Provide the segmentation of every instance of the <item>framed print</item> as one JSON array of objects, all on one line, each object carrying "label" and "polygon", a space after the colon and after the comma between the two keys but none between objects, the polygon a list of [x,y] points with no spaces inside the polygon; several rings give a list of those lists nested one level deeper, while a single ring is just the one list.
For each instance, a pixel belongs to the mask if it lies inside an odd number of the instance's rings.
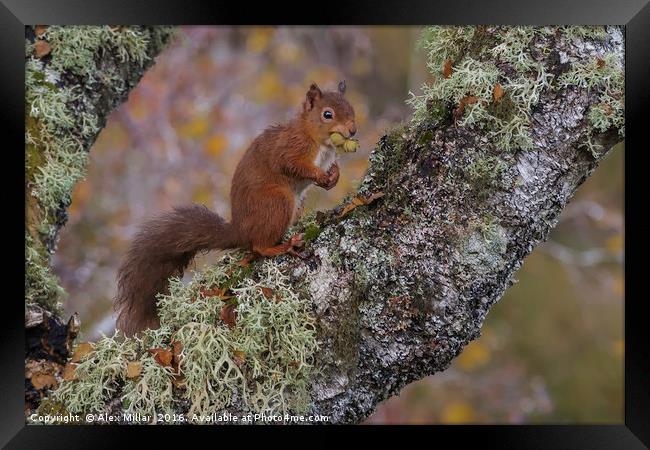
[{"label": "framed print", "polygon": [[[23,186],[24,307],[10,297],[3,325],[5,414],[2,437],[8,448],[111,442],[166,425],[164,434],[207,433],[214,424],[236,435],[239,425],[255,425],[254,432],[385,433],[391,430],[443,435],[463,444],[474,438],[501,448],[643,448],[648,445],[648,354],[642,301],[643,236],[640,135],[648,98],[648,26],[650,7],[643,1],[614,4],[492,2],[488,3],[366,2],[318,7],[150,2],[2,2],[3,109],[12,148],[24,147],[23,171],[9,170],[10,193]],[[7,222],[18,223],[18,215],[7,207]],[[21,278],[10,274],[9,287]]]}]

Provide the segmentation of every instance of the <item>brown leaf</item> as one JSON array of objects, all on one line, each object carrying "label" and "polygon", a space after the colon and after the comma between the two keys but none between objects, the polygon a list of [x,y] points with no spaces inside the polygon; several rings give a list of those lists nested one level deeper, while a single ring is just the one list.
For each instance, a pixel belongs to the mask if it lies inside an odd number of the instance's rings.
[{"label": "brown leaf", "polygon": [[282,297],[278,294],[274,292],[272,288],[266,287],[262,287],[260,288],[262,293],[266,299],[273,299],[277,302],[281,302],[282,301]]},{"label": "brown leaf", "polygon": [[463,115],[466,104],[467,105],[476,103],[479,99],[475,96],[466,96],[459,101],[459,104],[457,108],[453,110],[453,114],[455,119],[459,118]]},{"label": "brown leaf", "polygon": [[453,62],[451,59],[447,59],[444,63],[442,71],[443,75],[444,78],[448,78],[451,76],[452,72],[452,66]]},{"label": "brown leaf", "polygon": [[172,361],[173,355],[171,351],[167,349],[159,348],[154,348],[152,349],[147,349],[150,353],[154,354],[154,358],[157,363],[164,367],[170,367]]},{"label": "brown leaf", "polygon": [[273,291],[271,288],[265,287],[261,287],[262,294],[263,294],[265,298],[270,299],[273,297]]},{"label": "brown leaf", "polygon": [[502,87],[498,82],[494,87],[493,92],[493,96],[494,102],[498,102],[504,94],[504,91]]},{"label": "brown leaf", "polygon": [[235,350],[233,353],[233,361],[237,366],[241,368],[244,365],[246,357],[245,353],[243,351]]},{"label": "brown leaf", "polygon": [[225,294],[226,290],[222,288],[215,288],[207,289],[203,288],[199,290],[201,291],[200,292],[203,297],[217,297],[222,300],[224,300],[224,301],[229,299],[234,298],[234,296]]},{"label": "brown leaf", "polygon": [[62,373],[62,376],[65,381],[72,381],[77,379],[76,370],[77,364],[75,363],[69,363],[65,365],[65,366]]},{"label": "brown leaf", "polygon": [[368,197],[365,200],[365,204],[367,205],[384,196],[385,195],[383,192],[379,191],[372,194]]},{"label": "brown leaf", "polygon": [[41,58],[44,56],[48,55],[51,51],[51,47],[47,41],[43,40],[38,40],[35,42],[34,49],[34,54],[37,58]]},{"label": "brown leaf", "polygon": [[92,343],[85,342],[77,345],[73,354],[70,360],[72,362],[80,362],[84,357],[92,352],[93,348]]},{"label": "brown leaf", "polygon": [[36,25],[34,31],[35,31],[35,35],[38,37],[42,36],[45,32],[47,28],[47,26],[45,25]]},{"label": "brown leaf", "polygon": [[132,379],[139,377],[142,371],[143,367],[141,362],[139,361],[131,361],[127,363],[127,367],[126,376],[127,378]]},{"label": "brown leaf", "polygon": [[231,328],[235,326],[236,322],[236,304],[232,303],[227,303],[221,310],[220,316],[224,323],[225,323]]},{"label": "brown leaf", "polygon": [[348,214],[353,210],[359,206],[367,205],[375,201],[375,200],[384,196],[384,192],[377,192],[372,194],[368,197],[363,197],[357,196],[352,199],[350,203],[346,205],[340,213],[339,212],[338,218],[341,218]]},{"label": "brown leaf", "polygon": [[596,64],[598,69],[602,68],[604,67],[606,63],[605,60],[599,57],[597,57],[596,60]]},{"label": "brown leaf", "polygon": [[57,387],[57,382],[55,378],[52,374],[48,374],[39,372],[35,374],[31,377],[31,381],[34,386],[37,390],[40,390],[47,387]]},{"label": "brown leaf", "polygon": [[216,296],[223,295],[224,291],[223,289],[218,288],[214,287],[216,288],[202,288],[199,290],[200,294],[204,297]]}]

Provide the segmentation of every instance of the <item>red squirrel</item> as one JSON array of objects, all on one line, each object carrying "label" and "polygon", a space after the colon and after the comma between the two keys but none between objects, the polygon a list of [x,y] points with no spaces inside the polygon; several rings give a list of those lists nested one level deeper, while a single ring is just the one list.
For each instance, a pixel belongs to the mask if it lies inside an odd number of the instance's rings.
[{"label": "red squirrel", "polygon": [[348,139],[356,133],[355,112],[345,97],[345,81],[338,84],[338,91],[323,91],[315,84],[311,84],[299,114],[287,123],[270,127],[256,137],[239,162],[232,180],[230,197],[232,220],[228,222],[204,206],[195,204],[175,208],[171,211],[162,213],[141,225],[118,271],[118,287],[114,305],[117,312],[117,327],[127,335],[133,335],[145,329],[159,327],[156,299],[156,294],[168,292],[168,278],[175,275],[181,276],[198,251],[237,248],[249,250],[256,256],[270,257],[286,253],[293,254],[305,244],[300,233],[284,242],[280,242],[288,228],[297,220],[306,188],[313,183],[327,190],[335,186],[339,177],[336,150],[330,139],[330,134],[337,132]]}]

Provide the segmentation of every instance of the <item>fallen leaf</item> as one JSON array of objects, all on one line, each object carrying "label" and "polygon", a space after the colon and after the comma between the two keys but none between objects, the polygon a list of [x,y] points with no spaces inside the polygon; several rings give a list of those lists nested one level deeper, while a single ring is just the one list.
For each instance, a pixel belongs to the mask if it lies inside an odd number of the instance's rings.
[{"label": "fallen leaf", "polygon": [[47,41],[43,40],[38,40],[35,42],[34,49],[34,54],[37,58],[41,58],[44,56],[48,55],[51,51],[51,47],[49,43]]},{"label": "fallen leaf", "polygon": [[365,203],[366,205],[369,204],[382,197],[385,195],[383,192],[379,191],[370,195],[370,196],[365,199]]},{"label": "fallen leaf", "polygon": [[72,381],[76,379],[77,379],[76,370],[77,364],[75,363],[69,363],[65,365],[65,366],[62,373],[62,376],[65,381]]},{"label": "fallen leaf", "polygon": [[233,361],[237,366],[241,368],[245,362],[245,354],[243,351],[235,350],[233,353]]},{"label": "fallen leaf", "polygon": [[604,67],[606,63],[605,60],[599,57],[597,57],[596,60],[596,64],[599,69]]},{"label": "fallen leaf", "polygon": [[273,299],[277,301],[275,302],[279,302],[282,301],[282,297],[278,294],[274,292],[272,288],[266,287],[262,287],[260,288],[262,293],[266,299]]},{"label": "fallen leaf", "polygon": [[148,351],[154,355],[155,361],[164,367],[170,367],[172,361],[173,355],[171,351],[167,349],[158,348],[148,349]]},{"label": "fallen leaf", "polygon": [[201,288],[199,291],[202,296],[205,297],[222,295],[224,292],[224,290],[219,288]]},{"label": "fallen leaf", "polygon": [[455,119],[459,118],[463,115],[466,104],[467,105],[476,103],[479,99],[475,96],[466,96],[459,101],[459,104],[457,108],[453,110],[453,114]]},{"label": "fallen leaf", "polygon": [[236,305],[233,303],[227,303],[221,310],[220,316],[224,323],[225,323],[231,328],[235,326],[236,322]]},{"label": "fallen leaf", "polygon": [[79,362],[87,355],[92,352],[93,348],[92,343],[85,342],[77,345],[73,354],[70,360],[72,362]]},{"label": "fallen leaf", "polygon": [[207,289],[203,288],[199,290],[201,291],[200,292],[203,297],[217,297],[224,301],[229,299],[234,298],[234,296],[225,294],[226,290],[222,288],[215,288]]},{"label": "fallen leaf", "polygon": [[42,36],[45,32],[47,28],[47,26],[45,25],[36,25],[34,31],[35,29],[35,35],[38,37]]},{"label": "fallen leaf", "polygon": [[498,102],[504,94],[504,91],[502,87],[498,82],[494,87],[493,92],[493,96],[494,102]]},{"label": "fallen leaf", "polygon": [[444,78],[448,78],[451,76],[452,72],[452,66],[453,62],[451,59],[447,59],[444,63],[442,72]]},{"label": "fallen leaf", "polygon": [[342,218],[350,212],[359,206],[367,205],[375,201],[375,200],[384,196],[384,192],[377,192],[372,194],[368,197],[363,197],[357,196],[352,199],[350,203],[346,205],[338,216],[338,218]]},{"label": "fallen leaf", "polygon": [[31,377],[31,381],[34,387],[38,390],[40,390],[46,387],[56,387],[57,382],[54,376],[50,374],[42,373],[36,373]]},{"label": "fallen leaf", "polygon": [[132,379],[139,377],[142,371],[143,366],[141,362],[137,361],[131,361],[127,363],[127,367],[126,376],[127,378]]}]

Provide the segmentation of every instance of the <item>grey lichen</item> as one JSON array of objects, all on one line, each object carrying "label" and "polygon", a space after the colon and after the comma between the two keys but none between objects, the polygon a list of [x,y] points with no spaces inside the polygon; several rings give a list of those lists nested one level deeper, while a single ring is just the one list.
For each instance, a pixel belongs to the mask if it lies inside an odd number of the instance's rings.
[{"label": "grey lichen", "polygon": [[427,28],[421,38],[421,47],[427,51],[429,69],[434,77],[433,83],[422,85],[422,95],[412,94],[408,102],[414,109],[414,122],[421,122],[427,118],[428,105],[446,103],[456,107],[456,118],[458,126],[472,126],[481,128],[499,150],[531,149],[535,146],[531,134],[531,114],[543,91],[563,89],[569,85],[601,90],[601,102],[588,114],[593,128],[601,132],[613,127],[623,135],[623,72],[610,53],[587,63],[577,64],[559,77],[548,69],[551,48],[561,52],[563,45],[573,45],[575,39],[602,40],[607,35],[604,27],[458,27],[436,26]]}]

